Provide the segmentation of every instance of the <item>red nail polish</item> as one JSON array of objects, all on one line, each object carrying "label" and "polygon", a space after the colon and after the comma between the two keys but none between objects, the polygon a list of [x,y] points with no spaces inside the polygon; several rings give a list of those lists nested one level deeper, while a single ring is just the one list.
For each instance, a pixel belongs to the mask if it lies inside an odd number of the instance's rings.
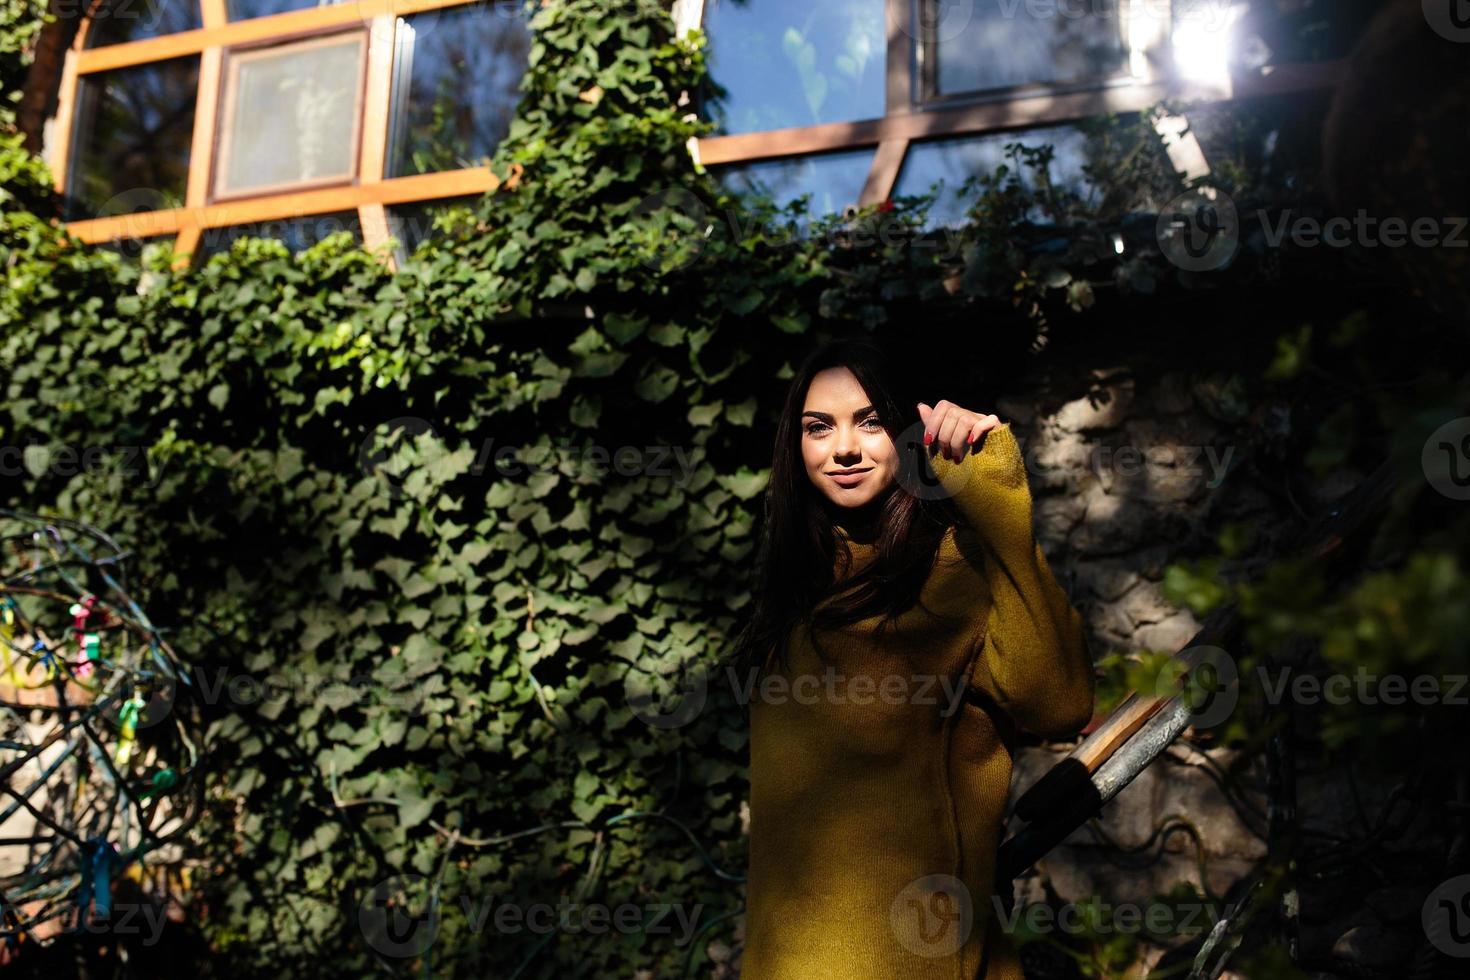
[{"label": "red nail polish", "polygon": [[924,438],[924,444],[927,446],[932,443],[933,435],[932,433],[926,431]]}]

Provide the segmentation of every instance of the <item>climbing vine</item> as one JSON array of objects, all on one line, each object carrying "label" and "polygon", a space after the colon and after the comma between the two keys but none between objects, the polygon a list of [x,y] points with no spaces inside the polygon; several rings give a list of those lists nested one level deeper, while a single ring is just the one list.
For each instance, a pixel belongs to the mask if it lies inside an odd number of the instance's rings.
[{"label": "climbing vine", "polygon": [[[540,5],[520,109],[491,166],[506,182],[395,271],[339,234],[294,257],[278,242],[249,238],[189,270],[152,251],[135,263],[67,238],[48,215],[46,168],[0,134],[1,445],[25,450],[0,479],[0,503],[77,515],[129,543],[148,613],[192,667],[210,723],[205,764],[216,774],[194,859],[198,924],[240,975],[435,971],[470,976],[666,974],[706,960],[705,943],[730,939],[742,901],[745,736],[738,707],[716,686],[705,708],[676,726],[635,707],[675,693],[690,669],[719,655],[746,611],[774,407],[793,362],[818,335],[862,330],[902,339],[923,321],[926,344],[985,342],[985,356],[947,364],[956,381],[988,385],[1052,345],[1149,310],[1164,319],[1211,298],[1277,288],[1288,275],[1328,278],[1314,263],[1286,269],[1257,242],[1214,279],[1169,263],[1154,232],[1160,208],[1187,186],[1168,164],[1150,113],[1091,123],[1097,168],[1087,195],[1050,185],[1047,150],[1015,148],[1006,167],[974,179],[969,223],[942,249],[919,197],[828,218],[732,196],[690,160],[686,141],[704,130],[687,101],[705,72],[699,33],[679,40],[661,3],[560,0]],[[637,907],[637,922],[601,934],[561,918],[548,930],[495,912],[566,903]],[[1248,167],[1216,177],[1245,205],[1268,204],[1279,189]],[[1205,137],[1253,162],[1271,118],[1257,129],[1221,127]],[[390,906],[422,918],[415,943],[374,930]],[[1285,327],[1258,323],[1253,338],[1270,350]],[[65,448],[98,450],[91,465],[63,465]],[[1443,590],[1444,568],[1408,566],[1428,585]]]}]

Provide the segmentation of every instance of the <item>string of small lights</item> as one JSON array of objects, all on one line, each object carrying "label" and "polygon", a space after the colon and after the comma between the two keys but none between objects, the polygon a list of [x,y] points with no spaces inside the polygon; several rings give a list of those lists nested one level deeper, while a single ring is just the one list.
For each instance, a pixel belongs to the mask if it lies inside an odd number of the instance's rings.
[{"label": "string of small lights", "polygon": [[102,531],[84,523],[0,508],[0,776],[0,940],[13,952],[26,942],[46,943],[61,932],[95,928],[113,916],[112,884],[136,862],[142,866],[159,847],[180,842],[197,820],[203,804],[199,710],[192,681],[171,648],[125,587],[127,553]]}]

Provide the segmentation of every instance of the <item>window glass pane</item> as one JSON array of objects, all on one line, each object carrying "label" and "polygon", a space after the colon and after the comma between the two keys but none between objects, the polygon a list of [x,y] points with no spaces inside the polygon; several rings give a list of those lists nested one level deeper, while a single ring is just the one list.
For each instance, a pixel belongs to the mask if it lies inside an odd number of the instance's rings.
[{"label": "window glass pane", "polygon": [[1173,39],[1175,68],[1185,77],[1206,81],[1223,79],[1229,72],[1250,73],[1266,66],[1317,61],[1345,56],[1382,4],[1380,0],[1305,0],[1287,5],[1269,0],[1173,0]]},{"label": "window glass pane", "polygon": [[721,168],[717,175],[725,187],[734,192],[768,196],[778,205],[784,206],[805,194],[811,194],[807,207],[808,216],[815,217],[838,213],[848,206],[857,203],[871,166],[874,150],[866,148],[860,150],[758,162]]},{"label": "window glass pane", "polygon": [[93,48],[201,28],[199,0],[115,0],[109,4],[101,5],[93,14],[86,40],[87,46]]},{"label": "window glass pane", "polygon": [[72,159],[67,178],[66,220],[76,220],[181,206],[185,194],[193,128],[198,72],[198,56],[193,56],[82,76],[79,81]]},{"label": "window glass pane", "polygon": [[507,133],[520,95],[519,88],[527,67],[531,35],[529,19],[519,0],[427,11],[397,22],[393,104],[386,174],[393,177],[483,165]]},{"label": "window glass pane", "polygon": [[226,10],[228,19],[232,21],[255,18],[302,9],[321,6],[334,5],[334,0],[269,0],[226,0]]},{"label": "window glass pane", "polygon": [[214,254],[228,252],[234,241],[247,236],[278,239],[294,254],[305,250],[331,234],[343,230],[350,231],[357,242],[363,241],[358,211],[350,211],[273,220],[248,224],[202,229],[195,255],[203,260]]},{"label": "window glass pane", "polygon": [[[929,209],[927,223],[928,227],[957,226],[967,223],[966,212],[978,196],[978,190],[964,191],[962,187],[967,178],[992,174],[1003,164],[1019,175],[1026,187],[1035,188],[1035,170],[1019,167],[1007,154],[1006,147],[1014,143],[1033,148],[1048,145],[1053,146],[1054,156],[1047,171],[1053,187],[1085,197],[1092,186],[1082,167],[1089,163],[1089,142],[1085,133],[1073,127],[1058,127],[1020,132],[1010,132],[911,144],[893,192],[894,198],[929,194],[934,184],[939,181],[938,196]],[[1042,222],[1045,216],[1037,213],[1030,216],[1033,221]]]},{"label": "window glass pane", "polygon": [[387,209],[388,233],[400,242],[396,254],[400,262],[411,256],[420,244],[427,240],[444,238],[449,232],[436,226],[436,219],[463,216],[466,221],[473,220],[474,210],[481,195],[466,195],[453,198],[397,206]]},{"label": "window glass pane", "polygon": [[712,89],[705,98],[705,111],[721,133],[730,134],[882,117],[885,108],[886,68],[885,0],[705,0],[703,25],[710,42],[707,51]]},{"label": "window glass pane", "polygon": [[1119,12],[1128,9],[1121,0],[975,0],[956,4],[950,0],[924,0],[933,61],[930,71],[932,94],[945,95],[1041,83],[1066,84],[1110,77],[1124,72],[1128,66],[1126,18]]},{"label": "window glass pane", "polygon": [[227,62],[219,164],[215,182],[215,195],[256,192],[351,179],[355,172],[362,62],[364,55],[363,32],[262,49],[230,53]]}]

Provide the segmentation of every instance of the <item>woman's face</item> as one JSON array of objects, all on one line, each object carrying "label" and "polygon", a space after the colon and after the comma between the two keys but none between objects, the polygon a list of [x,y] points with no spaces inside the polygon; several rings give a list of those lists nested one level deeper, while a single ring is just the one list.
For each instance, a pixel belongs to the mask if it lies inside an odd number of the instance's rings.
[{"label": "woman's face", "polygon": [[820,492],[837,505],[850,508],[860,507],[880,497],[896,478],[898,458],[894,445],[856,376],[847,367],[835,367],[818,372],[809,386],[803,407],[801,447],[808,476]]}]

